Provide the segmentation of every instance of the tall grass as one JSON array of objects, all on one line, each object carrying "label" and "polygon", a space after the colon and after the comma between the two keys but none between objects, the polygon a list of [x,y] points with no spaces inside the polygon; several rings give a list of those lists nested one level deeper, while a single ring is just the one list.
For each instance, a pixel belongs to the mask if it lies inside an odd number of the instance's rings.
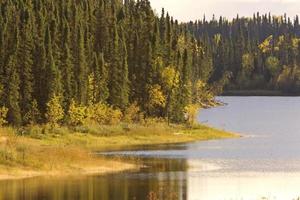
[{"label": "tall grass", "polygon": [[0,128],[0,167],[13,168],[20,168],[34,170],[56,170],[61,171],[72,170],[90,165],[105,165],[106,161],[95,158],[91,152],[95,151],[119,149],[125,146],[130,146],[158,144],[173,143],[189,142],[197,140],[202,140],[233,137],[235,135],[225,132],[199,125],[187,129],[184,125],[169,125],[162,120],[154,119],[149,119],[141,124],[131,124],[121,123],[117,125],[100,125],[92,123],[87,126],[61,127],[53,127],[46,125],[38,125],[17,129],[8,127],[4,128]]}]

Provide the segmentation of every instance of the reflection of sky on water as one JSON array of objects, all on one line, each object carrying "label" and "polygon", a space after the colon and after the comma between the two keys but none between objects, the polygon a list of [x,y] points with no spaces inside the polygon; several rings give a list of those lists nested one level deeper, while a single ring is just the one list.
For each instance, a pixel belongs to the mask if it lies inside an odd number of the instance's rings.
[{"label": "reflection of sky on water", "polygon": [[202,175],[191,173],[187,175],[187,200],[192,200],[259,200],[264,198],[270,200],[296,200],[300,195],[299,184],[300,186],[300,173],[292,174],[294,173],[258,173],[254,172],[250,173],[242,172],[244,173],[230,173],[226,174],[210,173],[206,173]]},{"label": "reflection of sky on water", "polygon": [[[238,140],[214,141],[190,144],[187,151],[191,151],[191,158],[195,154],[200,157],[203,158],[201,162],[211,163],[211,165],[219,166],[219,170],[207,172],[192,172],[187,174],[188,200],[208,199],[241,200],[239,199],[251,200],[255,200],[263,198],[280,200],[295,199],[300,196],[300,97],[222,97],[221,101],[228,103],[226,107],[220,107],[202,111],[199,117],[199,121],[204,121],[208,124],[215,127],[235,132],[241,133],[246,137]],[[191,167],[200,161],[190,160],[188,162]]]}]

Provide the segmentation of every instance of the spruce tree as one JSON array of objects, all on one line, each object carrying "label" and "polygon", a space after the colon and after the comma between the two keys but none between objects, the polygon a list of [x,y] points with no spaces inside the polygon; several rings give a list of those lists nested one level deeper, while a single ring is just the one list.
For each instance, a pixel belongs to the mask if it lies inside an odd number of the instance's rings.
[{"label": "spruce tree", "polygon": [[18,126],[22,124],[21,110],[20,107],[19,103],[20,99],[20,79],[18,73],[17,61],[17,57],[15,53],[9,57],[7,66],[6,67],[6,72],[5,77],[6,75],[6,81],[5,90],[6,100],[5,107],[9,108],[8,109],[8,113],[7,116],[8,122],[16,126]]},{"label": "spruce tree", "polygon": [[[21,33],[21,38],[19,47],[18,52],[18,63],[20,70],[20,82],[23,84],[20,84],[20,95],[21,97],[20,101],[20,105],[22,113],[22,116],[24,116],[31,110],[33,99],[33,69],[32,71],[33,65],[33,52],[32,54],[34,44],[33,43],[33,39],[31,34],[30,34],[32,30],[31,25],[32,24],[27,24],[24,28]],[[24,120],[24,123],[28,123],[28,121]]]},{"label": "spruce tree", "polygon": [[80,26],[78,32],[78,45],[77,54],[75,60],[75,72],[77,83],[78,92],[77,97],[77,101],[81,104],[85,105],[88,103],[87,100],[87,88],[88,82],[87,84],[88,69],[86,57],[85,45],[84,34],[84,30],[82,26]]}]

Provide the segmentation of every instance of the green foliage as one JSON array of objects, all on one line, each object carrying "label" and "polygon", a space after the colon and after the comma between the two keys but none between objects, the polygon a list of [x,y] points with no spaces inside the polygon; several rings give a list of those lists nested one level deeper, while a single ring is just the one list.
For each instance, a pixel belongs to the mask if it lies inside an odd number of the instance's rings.
[{"label": "green foliage", "polygon": [[[222,17],[218,21],[209,21],[205,19],[193,23],[185,24],[190,32],[202,43],[202,56],[206,54],[211,54],[213,69],[209,82],[213,84],[213,89],[219,93],[223,91],[223,85],[225,90],[264,90],[268,89],[275,90],[279,89],[290,94],[292,90],[298,94],[295,84],[290,84],[291,88],[285,87],[278,87],[277,80],[279,75],[282,71],[283,67],[286,66],[291,69],[285,71],[293,71],[294,65],[300,65],[300,59],[299,34],[298,30],[299,24],[299,16],[295,17],[294,20],[285,16],[275,16],[256,13],[252,18],[238,17],[230,21]],[[231,74],[227,82],[220,81],[225,77],[226,73]],[[197,73],[197,70],[193,70],[192,73]],[[227,34],[229,30],[231,34]],[[205,58],[200,61],[203,62]]]},{"label": "green foliage", "polygon": [[62,120],[64,117],[64,111],[61,105],[61,97],[56,95],[54,95],[47,104],[47,108],[46,117],[48,123],[53,127],[57,126]]},{"label": "green foliage", "polygon": [[296,93],[299,91],[300,87],[300,68],[296,65],[292,67],[286,66],[284,66],[284,68],[282,72],[278,77],[277,82],[278,87],[284,91],[292,93]]},{"label": "green foliage", "polygon": [[[0,3],[0,105],[8,108],[7,119],[8,123],[16,126],[44,122],[47,111],[47,104],[55,94],[60,94],[60,104],[66,114],[73,98],[81,106],[106,105],[111,111],[111,118],[119,118],[120,113],[110,107],[119,109],[124,112],[131,107],[130,102],[135,102],[145,116],[166,118],[174,122],[181,122],[184,118],[184,108],[191,103],[207,104],[212,98],[212,94],[219,94],[228,89],[260,89],[271,88],[297,92],[298,85],[295,65],[300,66],[300,40],[298,32],[299,20],[297,16],[293,23],[287,19],[258,14],[251,18],[237,18],[231,21],[221,17],[219,21],[198,20],[190,23],[180,23],[168,14],[157,16],[148,1],[68,1],[63,3],[53,0],[37,2],[33,0],[26,0],[26,4],[15,1],[4,1]],[[96,119],[102,123],[110,123],[109,120]],[[206,85],[202,88],[197,85],[199,81]],[[82,124],[81,119],[71,123]],[[292,74],[292,78],[286,78],[285,74]],[[283,66],[289,68],[282,72]]]},{"label": "green foliage", "polygon": [[251,85],[251,76],[254,70],[254,59],[252,55],[248,53],[242,56],[242,68],[239,72],[237,79],[237,84],[238,84],[240,88],[249,88]]},{"label": "green foliage", "polygon": [[20,98],[20,92],[19,94],[20,88],[20,81],[17,66],[16,60],[16,56],[12,55],[9,59],[6,71],[7,71],[6,78],[6,80],[7,84],[5,89],[6,97],[6,101],[4,105],[8,108],[7,118],[9,123],[14,124],[12,125],[18,126],[22,124],[22,120],[21,111],[19,104]]},{"label": "green foliage", "polygon": [[266,62],[266,66],[269,71],[270,72],[272,77],[277,77],[281,70],[280,62],[279,62],[278,58],[274,57],[275,56],[271,56],[267,58]]},{"label": "green foliage", "polygon": [[24,117],[24,121],[28,124],[32,124],[30,125],[37,124],[39,121],[40,123],[41,118],[41,114],[39,110],[38,105],[36,100],[33,100],[28,111],[27,112]]},{"label": "green foliage", "polygon": [[249,54],[244,54],[242,58],[242,70],[245,74],[249,76],[253,71],[254,69],[254,59],[252,55],[248,53]]}]

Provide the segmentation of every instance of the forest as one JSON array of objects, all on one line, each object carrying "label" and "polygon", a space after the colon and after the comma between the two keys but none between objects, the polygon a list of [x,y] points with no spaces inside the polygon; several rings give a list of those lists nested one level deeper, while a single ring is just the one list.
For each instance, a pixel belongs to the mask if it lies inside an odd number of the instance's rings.
[{"label": "forest", "polygon": [[255,14],[252,18],[236,18],[231,21],[224,18],[184,23],[178,21],[172,17],[163,9],[160,16],[153,10],[148,0],[88,0],[84,1],[72,0],[59,1],[53,0],[8,0],[0,2],[0,125],[9,124],[16,126],[45,123],[78,125],[89,119],[102,124],[119,122],[120,120],[137,121],[148,117],[163,118],[176,123],[191,121],[197,109],[210,104],[214,96],[225,90],[235,89],[242,90],[259,89],[278,90],[293,94],[298,93],[300,86],[300,28],[298,16],[293,21],[285,16],[277,16]]},{"label": "forest", "polygon": [[192,35],[202,42],[205,46],[209,48],[213,64],[213,72],[209,80],[213,81],[219,79],[226,72],[230,74],[230,82],[225,86],[225,90],[279,90],[286,94],[295,95],[299,94],[300,88],[300,28],[298,15],[293,20],[285,14],[281,16],[274,16],[270,14],[265,14],[255,13],[252,18],[241,17],[237,16],[231,22],[221,16],[218,20],[214,17],[209,21],[204,18],[198,21],[185,24]]},{"label": "forest", "polygon": [[[0,2],[0,99],[2,124],[7,123],[17,126],[48,122],[53,124],[64,123],[79,124],[88,117],[100,123],[108,123],[111,119],[118,120],[127,112],[134,112],[136,117],[129,118],[159,117],[166,118],[174,122],[186,121],[185,110],[195,107],[191,105],[207,101],[211,96],[211,86],[206,85],[212,70],[212,60],[203,45],[189,31],[187,26],[183,26],[166,13],[159,17],[153,11],[149,1],[145,0],[139,1],[128,0],[124,2],[117,0],[90,0],[84,1],[68,0],[64,1],[46,0],[9,0]],[[104,118],[109,115],[109,119]]]}]

